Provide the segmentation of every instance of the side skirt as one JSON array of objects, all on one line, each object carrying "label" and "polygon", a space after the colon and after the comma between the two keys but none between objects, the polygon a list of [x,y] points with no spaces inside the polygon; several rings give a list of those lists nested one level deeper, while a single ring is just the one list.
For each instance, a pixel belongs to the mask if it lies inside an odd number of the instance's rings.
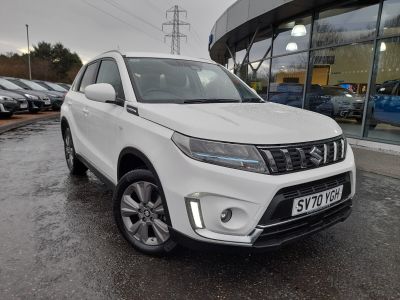
[{"label": "side skirt", "polygon": [[97,178],[98,178],[106,185],[109,190],[114,191],[116,187],[116,185],[106,176],[102,173],[95,167],[93,165],[80,155],[78,154],[76,154],[77,158],[84,164],[85,164],[87,168],[95,174]]}]

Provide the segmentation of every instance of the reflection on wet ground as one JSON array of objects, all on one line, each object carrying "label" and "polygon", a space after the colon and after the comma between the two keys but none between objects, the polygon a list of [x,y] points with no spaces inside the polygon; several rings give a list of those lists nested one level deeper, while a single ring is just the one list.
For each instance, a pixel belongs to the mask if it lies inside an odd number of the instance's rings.
[{"label": "reflection on wet ground", "polygon": [[211,254],[182,249],[169,258],[156,258],[145,256],[135,251],[121,238],[113,221],[111,210],[111,193],[93,174],[79,178],[69,177],[63,155],[63,150],[58,121],[46,121],[0,135],[0,299],[27,298],[58,298],[162,299],[175,298],[205,299],[272,298],[400,298],[400,180],[364,172],[358,173],[358,190],[353,213],[346,222],[273,253],[246,255]]}]

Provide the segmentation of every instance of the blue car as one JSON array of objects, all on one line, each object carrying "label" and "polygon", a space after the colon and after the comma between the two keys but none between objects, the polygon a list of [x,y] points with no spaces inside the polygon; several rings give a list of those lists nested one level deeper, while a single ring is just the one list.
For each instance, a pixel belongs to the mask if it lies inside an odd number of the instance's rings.
[{"label": "blue car", "polygon": [[376,93],[372,98],[374,106],[373,113],[374,119],[379,123],[385,123],[390,124],[396,126],[400,126],[400,80],[391,80],[385,82],[377,88]]}]

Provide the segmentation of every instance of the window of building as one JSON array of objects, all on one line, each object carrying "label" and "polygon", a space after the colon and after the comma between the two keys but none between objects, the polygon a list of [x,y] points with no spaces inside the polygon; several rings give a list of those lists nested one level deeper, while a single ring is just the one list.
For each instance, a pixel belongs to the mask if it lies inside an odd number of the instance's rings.
[{"label": "window of building", "polygon": [[301,108],[302,106],[303,90],[306,79],[306,70],[308,62],[308,53],[299,53],[291,55],[285,56],[272,59],[270,88],[269,93],[269,101]]},{"label": "window of building", "polygon": [[231,71],[232,72],[234,68],[234,62],[233,58],[229,58],[227,62],[227,69]]},{"label": "window of building", "polygon": [[400,37],[382,40],[378,44],[376,58],[371,86],[371,90],[366,122],[365,131],[366,136],[370,138],[400,143],[400,55]]},{"label": "window of building", "polygon": [[243,49],[243,50],[236,52],[235,57],[236,63],[237,65],[242,64],[243,61],[245,57],[246,51],[246,49]]},{"label": "window of building", "polygon": [[86,69],[81,81],[79,89],[80,92],[84,92],[84,90],[86,87],[87,86],[94,83],[95,79],[95,75],[97,68],[97,62],[94,63],[90,64],[89,64]]},{"label": "window of building", "polygon": [[369,77],[373,55],[373,41],[366,43],[349,45],[315,51],[312,53],[310,70],[311,82],[308,84],[304,107],[308,109],[331,117],[338,121],[345,132],[353,136],[361,136],[361,125],[367,90]]},{"label": "window of building", "polygon": [[274,32],[273,53],[274,56],[297,51],[304,50],[309,48],[309,43],[311,24],[311,17],[298,18],[282,24],[277,27]]},{"label": "window of building", "polygon": [[371,3],[371,1],[352,1],[341,6],[330,9],[324,10],[316,14],[316,18],[314,22],[313,35],[313,47],[333,45],[374,38],[376,30],[376,26],[379,4],[366,5],[365,2]]},{"label": "window of building", "polygon": [[251,62],[258,61],[271,56],[271,40],[272,42],[271,34],[270,32],[264,33],[266,32],[262,32],[257,35],[257,36],[250,50],[249,55],[249,61]]},{"label": "window of building", "polygon": [[107,83],[112,85],[115,90],[116,94],[116,97],[120,99],[125,99],[122,83],[118,67],[115,61],[111,60],[103,60],[100,65],[96,83]]},{"label": "window of building", "polygon": [[386,0],[383,4],[381,20],[380,25],[380,34],[383,35],[389,35],[400,34],[400,0]]},{"label": "window of building", "polygon": [[267,99],[268,91],[269,80],[270,64],[270,60],[263,60],[265,61],[261,61],[250,63],[248,66],[248,82],[251,87],[264,99],[266,100]]}]

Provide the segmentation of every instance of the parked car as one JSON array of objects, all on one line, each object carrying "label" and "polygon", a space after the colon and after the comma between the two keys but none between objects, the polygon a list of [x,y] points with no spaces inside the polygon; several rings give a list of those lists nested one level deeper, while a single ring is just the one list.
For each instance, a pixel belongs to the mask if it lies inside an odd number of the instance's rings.
[{"label": "parked car", "polygon": [[134,248],[149,254],[164,254],[172,251],[178,243],[195,247],[234,247],[244,249],[273,249],[342,221],[349,216],[355,189],[355,165],[352,151],[343,136],[342,129],[333,119],[316,113],[270,102],[266,103],[242,81],[223,67],[211,61],[164,54],[120,53],[115,51],[103,54],[91,61],[80,70],[61,110],[61,128],[67,164],[72,175],[83,175],[89,168],[114,189],[113,210],[115,221],[121,233]]},{"label": "parked car", "polygon": [[24,97],[28,102],[28,108],[29,112],[34,113],[36,113],[44,109],[45,103],[50,103],[50,99],[44,94],[40,92],[29,90],[25,90],[10,81],[3,78],[0,78],[0,89],[6,90],[11,92],[16,93]]},{"label": "parked car", "polygon": [[46,81],[38,80],[32,80],[48,90],[51,91],[59,92],[65,94],[68,90],[58,84]]},{"label": "parked car", "polygon": [[372,98],[373,104],[373,112],[372,110],[373,117],[377,123],[384,123],[389,124],[395,126],[400,126],[400,80],[390,80],[386,81],[377,88],[376,93]]},{"label": "parked car", "polygon": [[1,89],[0,90],[0,96],[5,96],[10,97],[18,102],[18,107],[16,111],[20,112],[23,111],[28,111],[29,106],[28,102],[25,98],[25,97],[17,93]]},{"label": "parked car", "polygon": [[294,107],[300,108],[302,107],[303,91],[303,84],[293,83],[271,83],[269,94],[269,101],[276,103],[287,105]]},{"label": "parked car", "polygon": [[45,104],[44,108],[48,110],[51,109],[55,110],[59,110],[64,100],[65,94],[66,93],[62,93],[48,90],[42,86],[32,81],[26,79],[8,78],[7,79],[9,80],[23,88],[23,89],[36,91],[40,92],[44,94],[49,98],[50,102],[49,104]]},{"label": "parked car", "polygon": [[56,83],[59,85],[63,87],[68,91],[71,87],[71,85],[70,84],[62,83]]},{"label": "parked car", "polygon": [[18,108],[19,107],[19,103],[11,97],[5,96],[0,95],[0,118],[7,118],[11,117]]},{"label": "parked car", "polygon": [[355,119],[361,123],[363,110],[365,100],[364,97],[358,95],[344,88],[337,86],[321,86],[322,96],[333,104],[333,116],[347,117],[351,117]]}]

